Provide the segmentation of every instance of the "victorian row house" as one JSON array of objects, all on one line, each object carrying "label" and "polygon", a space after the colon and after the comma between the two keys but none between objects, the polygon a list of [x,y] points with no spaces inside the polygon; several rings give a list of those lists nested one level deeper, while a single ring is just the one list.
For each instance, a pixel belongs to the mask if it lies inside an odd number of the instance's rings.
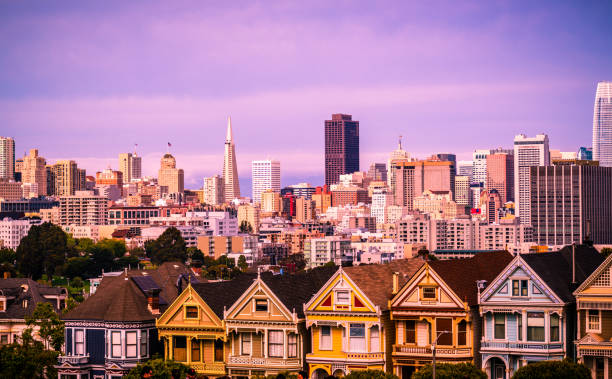
[{"label": "victorian row house", "polygon": [[415,371],[427,364],[431,364],[435,355],[438,363],[480,362],[478,351],[481,333],[481,322],[478,310],[478,285],[491,280],[512,260],[512,255],[505,251],[480,253],[472,258],[456,260],[426,262],[399,290],[396,289],[390,301],[390,313],[396,333],[391,352],[393,373],[404,379],[410,378]]},{"label": "victorian row house", "polygon": [[612,286],[611,278],[612,255],[610,255],[577,289],[574,293],[577,303],[577,337],[575,342],[578,360],[591,369],[593,378],[602,379],[612,378]]},{"label": "victorian row house", "polygon": [[[576,337],[576,304],[572,293],[601,263],[603,258],[594,248],[585,246],[568,246],[557,252],[517,255],[479,294],[480,311],[484,324],[480,350],[482,367],[490,378],[500,379],[509,378],[521,367],[532,362],[547,360],[560,360],[566,357],[575,358],[574,349],[574,341]],[[582,311],[582,320],[588,314],[599,313],[600,308],[594,307],[595,311]],[[586,306],[593,305],[587,301]]]}]

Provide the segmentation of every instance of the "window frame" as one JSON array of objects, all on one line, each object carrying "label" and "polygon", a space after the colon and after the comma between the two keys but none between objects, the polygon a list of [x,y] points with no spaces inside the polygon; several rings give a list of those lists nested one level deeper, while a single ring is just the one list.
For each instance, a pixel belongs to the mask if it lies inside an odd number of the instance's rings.
[{"label": "window frame", "polygon": [[[240,334],[240,355],[246,356],[246,355],[250,356],[252,353],[252,343],[253,339],[252,337],[252,333],[249,332],[247,333],[244,332]],[[248,342],[248,352],[245,352],[245,344]],[[245,338],[248,334],[248,340]]]},{"label": "window frame", "polygon": [[[85,334],[86,334],[84,329],[74,329],[74,355],[78,356],[82,356],[86,354],[85,347]],[[79,331],[82,337],[82,341],[78,341],[77,336],[79,333]],[[80,353],[77,351],[79,346],[81,346],[82,350]]]},{"label": "window frame", "polygon": [[[586,317],[585,324],[586,332],[601,333],[601,325],[602,323],[601,310],[588,309],[586,313]],[[591,312],[597,312],[597,328],[595,328],[591,327],[591,316],[596,317],[593,315],[591,315]]]},{"label": "window frame", "polygon": [[[421,300],[429,301],[433,301],[437,300],[437,287],[435,286],[422,286],[421,289]],[[426,290],[433,290],[433,297],[426,296]]]},{"label": "window frame", "polygon": [[[349,344],[348,349],[349,352],[367,352],[366,337],[366,328],[364,323],[349,323],[349,336],[348,340]],[[357,335],[353,336],[353,331],[357,332],[361,330],[363,332],[361,336]],[[357,345],[356,349],[355,350],[354,345]]]},{"label": "window frame", "polygon": [[[507,322],[505,313],[494,313],[493,316],[493,339],[498,340],[506,340],[506,328]],[[502,338],[498,337],[497,330],[499,329],[496,327],[501,325],[503,325],[503,334]],[[497,315],[498,316],[503,319],[503,324],[498,323],[498,319]]]},{"label": "window frame", "polygon": [[[192,338],[191,340],[190,353],[190,357],[192,362],[201,362],[202,358],[202,351],[201,340],[200,340],[196,338]],[[194,351],[197,351],[197,359],[194,359]]]},{"label": "window frame", "polygon": [[147,357],[148,355],[148,351],[149,339],[148,341],[149,334],[148,330],[144,329],[146,330],[141,330],[140,335],[139,347],[140,349],[140,356],[143,357]]},{"label": "window frame", "polygon": [[[526,338],[527,342],[546,342],[546,330],[545,317],[546,317],[544,312],[527,312],[527,333]],[[543,317],[531,317],[531,319],[542,319],[543,326],[535,325],[530,325],[529,321],[530,319],[529,314],[541,314]],[[534,339],[532,334],[530,337],[530,331],[534,331],[535,328],[542,330],[542,339]]]},{"label": "window frame", "polygon": [[[195,305],[185,305],[184,310],[185,308],[185,319],[188,320],[195,320],[199,319],[199,307]],[[195,317],[191,317],[188,315],[191,313],[193,315],[192,311],[195,310]]]},{"label": "window frame", "polygon": [[[135,331],[126,331],[125,334],[125,354],[126,358],[137,358],[138,356],[138,344],[139,344],[137,331],[133,330]],[[129,350],[131,346],[134,350],[133,355],[130,355],[130,354]],[[131,337],[132,335],[134,339],[133,343],[129,343],[129,337]]]},{"label": "window frame", "polygon": [[[269,310],[269,303],[268,299],[256,299],[258,298],[254,299],[254,312],[268,312]],[[258,309],[258,308],[261,304],[262,306],[265,301],[265,309]]]},{"label": "window frame", "polygon": [[523,341],[523,314],[521,313],[517,315],[517,340],[519,341]]},{"label": "window frame", "polygon": [[[560,329],[561,323],[561,319],[559,315],[555,313],[550,313],[549,316],[549,338],[550,342],[560,342],[561,337],[560,335],[561,327]],[[556,339],[553,339],[553,330],[556,329]],[[553,316],[555,320],[556,318],[556,326],[553,326]]]},{"label": "window frame", "polygon": [[[465,320],[461,320],[461,321],[457,323],[457,345],[460,346],[467,346],[469,345],[468,340],[468,328],[467,321]],[[465,343],[462,344],[460,340],[462,338],[463,338]]]},{"label": "window frame", "polygon": [[[321,325],[319,328],[319,350],[323,350],[330,351],[333,349],[332,337],[332,333],[331,326],[327,325]],[[324,330],[328,330],[328,334],[324,334]],[[323,344],[326,340],[328,343]],[[324,339],[325,336],[325,341]]]},{"label": "window frame", "polygon": [[[268,330],[268,357],[283,358],[284,354],[284,330]],[[278,341],[272,342],[273,339],[271,338],[273,333],[276,335],[281,337],[279,343]],[[273,355],[273,348],[279,351],[279,353],[274,353],[278,355]]]},{"label": "window frame", "polygon": [[[417,342],[417,320],[406,320],[405,323],[405,334],[404,343],[409,344],[416,344]],[[408,333],[409,331],[413,332],[413,341],[409,341],[408,338]],[[411,329],[407,328],[409,323],[412,323],[414,327]]]},{"label": "window frame", "polygon": [[[527,279],[512,279],[512,297],[529,297],[529,280]],[[516,288],[515,286],[516,283]]]},{"label": "window frame", "polygon": [[[110,357],[113,358],[121,358],[122,356],[122,346],[121,339],[122,341],[121,331],[111,331],[110,340]],[[115,355],[115,347],[119,347],[119,355]],[[113,338],[117,335],[119,339],[118,343],[115,343],[115,339]]]},{"label": "window frame", "polygon": [[[350,291],[348,290],[337,290],[336,292],[335,290],[336,300],[336,304],[341,305],[350,305],[351,301]],[[346,299],[343,301],[341,301],[341,299],[340,294],[344,295],[342,296],[346,295]]]},{"label": "window frame", "polygon": [[[289,333],[287,336],[287,357],[290,358],[297,358],[298,354],[298,335],[295,333]],[[291,351],[294,350],[294,352]]]},{"label": "window frame", "polygon": [[[377,325],[373,325],[370,329],[370,336],[369,341],[370,347],[369,351],[372,352],[380,352],[381,350],[380,345],[381,347],[381,328]],[[376,332],[376,336],[374,338],[374,331]],[[376,341],[376,346],[374,346],[374,341]]]}]

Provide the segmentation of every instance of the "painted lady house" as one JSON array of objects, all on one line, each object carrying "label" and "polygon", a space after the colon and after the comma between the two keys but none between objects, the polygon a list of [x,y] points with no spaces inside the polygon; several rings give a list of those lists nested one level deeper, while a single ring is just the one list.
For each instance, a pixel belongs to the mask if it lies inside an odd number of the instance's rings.
[{"label": "painted lady house", "polygon": [[483,280],[489,281],[496,277],[512,259],[512,255],[506,251],[477,253],[474,257],[466,259],[428,262],[397,291],[390,301],[391,318],[396,330],[392,353],[393,373],[404,379],[408,379],[423,366],[432,363],[435,351],[437,362],[442,363],[478,362],[478,353],[481,321],[478,311],[478,283]]},{"label": "painted lady house", "polygon": [[532,362],[547,360],[560,360],[566,357],[573,357],[575,332],[575,301],[572,291],[590,275],[602,262],[603,258],[593,247],[577,246],[574,251],[569,245],[558,252],[517,255],[508,265],[480,294],[480,312],[483,318],[484,328],[480,351],[483,368],[489,377],[497,379],[510,378],[520,367]]}]

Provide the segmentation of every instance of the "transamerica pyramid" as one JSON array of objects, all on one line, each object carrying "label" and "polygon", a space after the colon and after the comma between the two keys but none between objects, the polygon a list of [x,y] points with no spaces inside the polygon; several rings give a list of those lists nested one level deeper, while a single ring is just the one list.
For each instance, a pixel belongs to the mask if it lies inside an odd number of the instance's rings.
[{"label": "transamerica pyramid", "polygon": [[224,158],[223,176],[224,182],[224,201],[228,203],[235,199],[240,197],[240,191],[235,152],[235,146],[233,140],[233,136],[230,116],[228,116],[227,132],[226,136]]}]

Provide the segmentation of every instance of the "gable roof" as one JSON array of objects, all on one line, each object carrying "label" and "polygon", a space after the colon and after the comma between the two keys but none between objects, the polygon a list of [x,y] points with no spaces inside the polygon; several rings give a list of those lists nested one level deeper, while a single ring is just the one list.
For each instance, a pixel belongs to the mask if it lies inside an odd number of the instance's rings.
[{"label": "gable roof", "polygon": [[612,260],[612,254],[610,254],[600,265],[597,269],[590,274],[588,278],[584,280],[582,284],[575,290],[573,294],[576,295],[580,292],[584,290],[594,282],[600,275],[603,271],[609,268]]},{"label": "gable roof", "polygon": [[[562,301],[569,302],[573,301],[572,288],[572,246],[567,246],[556,252],[524,254],[520,256],[537,274]],[[579,285],[591,275],[604,260],[603,256],[593,247],[584,245],[576,245],[575,255],[576,261],[576,267],[575,271],[576,279],[576,284]]]},{"label": "gable roof", "polygon": [[477,280],[484,280],[490,283],[512,261],[513,255],[506,251],[495,251],[493,252],[485,252],[479,253],[470,258],[452,260],[434,261],[428,262],[429,265],[460,298],[468,303],[469,306],[477,305],[478,301],[478,297]]},{"label": "gable roof", "polygon": [[200,283],[191,284],[192,287],[204,301],[221,320],[223,319],[224,308],[228,308],[232,306],[237,299],[240,298],[252,283],[258,274],[248,273],[242,273],[235,279],[227,281]]},{"label": "gable roof", "polygon": [[[45,295],[57,296],[62,295],[67,295],[67,289],[59,287],[51,287],[43,285],[29,278],[9,278],[5,279],[0,279],[0,295],[8,297],[5,311],[0,313],[0,320],[5,319],[25,319],[25,316],[31,315],[39,302],[47,302],[51,304],[56,313],[58,311],[55,299],[45,299]],[[27,306],[23,308],[24,300],[27,300]]]},{"label": "gable roof", "polygon": [[407,259],[395,260],[385,264],[363,265],[351,267],[347,267],[343,269],[349,277],[369,299],[383,311],[388,309],[389,301],[393,296],[393,275],[396,271],[400,274],[399,279],[399,288],[401,288],[419,269],[425,262],[422,258],[411,258]]},{"label": "gable roof", "polygon": [[307,303],[314,294],[333,276],[337,269],[334,267],[318,267],[305,272],[298,273],[291,275],[273,275],[268,272],[261,274],[261,278],[264,282],[273,292],[291,313],[294,310],[298,318],[304,318],[304,313],[303,304]]}]

